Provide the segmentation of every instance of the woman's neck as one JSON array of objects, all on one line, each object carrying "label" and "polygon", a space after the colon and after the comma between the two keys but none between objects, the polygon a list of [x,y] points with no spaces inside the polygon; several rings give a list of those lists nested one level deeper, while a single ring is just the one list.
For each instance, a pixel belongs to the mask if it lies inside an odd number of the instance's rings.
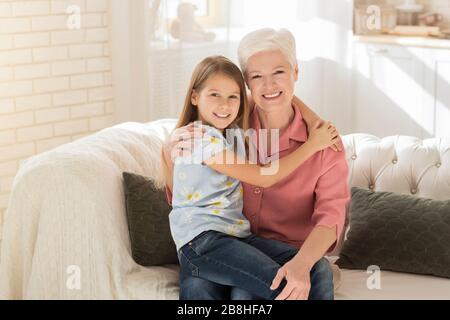
[{"label": "woman's neck", "polygon": [[282,109],[287,111],[281,113],[278,108],[278,110],[265,111],[260,108],[257,109],[259,118],[261,124],[261,128],[270,130],[271,129],[279,129],[282,133],[289,125],[291,123],[294,116],[294,111],[291,106]]}]

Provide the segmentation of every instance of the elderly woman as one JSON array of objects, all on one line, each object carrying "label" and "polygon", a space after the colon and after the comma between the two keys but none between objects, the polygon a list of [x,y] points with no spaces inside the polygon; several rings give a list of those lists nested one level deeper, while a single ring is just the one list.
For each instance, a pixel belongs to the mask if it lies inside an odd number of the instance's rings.
[{"label": "elderly woman", "polygon": [[[273,282],[276,288],[284,278],[287,283],[277,299],[333,299],[333,278],[329,263],[323,256],[328,252],[332,251],[341,236],[345,219],[345,208],[349,198],[349,191],[347,183],[348,169],[344,153],[330,148],[316,153],[290,175],[278,183],[268,188],[257,187],[244,183],[244,214],[250,222],[252,233],[264,238],[279,240],[284,244],[270,248],[264,248],[264,252],[282,266],[279,270]],[[307,126],[313,125],[318,117],[300,101],[294,97],[294,89],[298,76],[295,40],[292,34],[286,30],[261,29],[250,33],[241,40],[238,50],[239,62],[253,100],[254,106],[250,119],[250,127],[257,131],[264,129],[279,129],[279,150],[271,148],[269,136],[267,148],[270,152],[258,149],[259,159],[262,163],[267,163],[275,156],[282,158],[303,144],[308,138]],[[195,277],[182,275],[180,281],[180,299],[259,299],[242,289],[228,287]],[[170,152],[166,152],[165,157],[168,163]],[[177,133],[172,134],[172,140],[176,140]],[[172,144],[168,148],[178,147]]]}]

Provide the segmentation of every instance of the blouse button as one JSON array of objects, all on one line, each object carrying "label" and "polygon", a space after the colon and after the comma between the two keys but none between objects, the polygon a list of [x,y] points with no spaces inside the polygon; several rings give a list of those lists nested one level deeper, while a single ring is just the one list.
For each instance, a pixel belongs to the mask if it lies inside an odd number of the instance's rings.
[{"label": "blouse button", "polygon": [[354,160],[358,159],[357,158],[357,156],[356,155],[352,155],[351,159]]},{"label": "blouse button", "polygon": [[255,188],[254,190],[254,194],[260,194],[261,193],[261,189],[259,188]]},{"label": "blouse button", "polygon": [[372,190],[374,189],[374,185],[369,185],[369,189]]},{"label": "blouse button", "polygon": [[411,194],[416,194],[417,193],[417,189],[413,188],[411,190]]},{"label": "blouse button", "polygon": [[439,161],[436,165],[437,169],[438,168],[442,165],[441,164]]},{"label": "blouse button", "polygon": [[398,163],[397,162],[397,159],[395,159],[391,162],[394,164]]}]

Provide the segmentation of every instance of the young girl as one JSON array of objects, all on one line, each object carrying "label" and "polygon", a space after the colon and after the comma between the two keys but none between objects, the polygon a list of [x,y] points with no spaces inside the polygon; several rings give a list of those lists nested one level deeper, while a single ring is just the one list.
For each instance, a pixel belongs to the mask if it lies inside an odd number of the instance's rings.
[{"label": "young girl", "polygon": [[[260,250],[251,245],[256,236],[251,234],[249,221],[243,216],[243,202],[241,181],[261,187],[268,187],[286,177],[313,154],[336,143],[338,138],[335,129],[324,126],[312,129],[306,142],[295,151],[279,160],[272,161],[271,165],[278,169],[274,174],[264,175],[260,165],[250,163],[242,153],[236,153],[232,139],[225,139],[225,130],[240,128],[244,130],[248,128],[249,108],[247,102],[245,83],[239,68],[229,60],[220,56],[205,58],[196,68],[192,77],[182,113],[177,128],[199,120],[205,133],[195,144],[190,158],[177,157],[174,164],[172,210],[169,216],[171,232],[176,245],[182,275],[187,274],[225,285],[239,287],[265,299],[273,299],[282,291],[285,281],[275,291],[270,288],[280,266]],[[259,243],[267,241],[267,247],[279,245],[277,241],[259,238]]]}]

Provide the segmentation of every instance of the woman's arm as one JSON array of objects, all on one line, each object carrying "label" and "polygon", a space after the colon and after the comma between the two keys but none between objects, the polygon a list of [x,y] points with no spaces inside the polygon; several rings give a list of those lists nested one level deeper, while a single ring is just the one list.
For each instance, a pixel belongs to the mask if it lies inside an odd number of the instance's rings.
[{"label": "woman's arm", "polygon": [[[309,158],[316,152],[326,148],[336,141],[336,132],[332,129],[323,127],[314,129],[311,138],[293,152],[279,160],[271,162],[270,167],[262,167],[256,164],[252,164],[247,160],[243,159],[231,151],[225,150],[213,156],[204,162],[209,167],[223,174],[234,178],[246,183],[262,187],[269,187],[286,177]],[[266,174],[262,174],[262,170],[274,171]],[[232,160],[228,163],[223,160]]]}]

